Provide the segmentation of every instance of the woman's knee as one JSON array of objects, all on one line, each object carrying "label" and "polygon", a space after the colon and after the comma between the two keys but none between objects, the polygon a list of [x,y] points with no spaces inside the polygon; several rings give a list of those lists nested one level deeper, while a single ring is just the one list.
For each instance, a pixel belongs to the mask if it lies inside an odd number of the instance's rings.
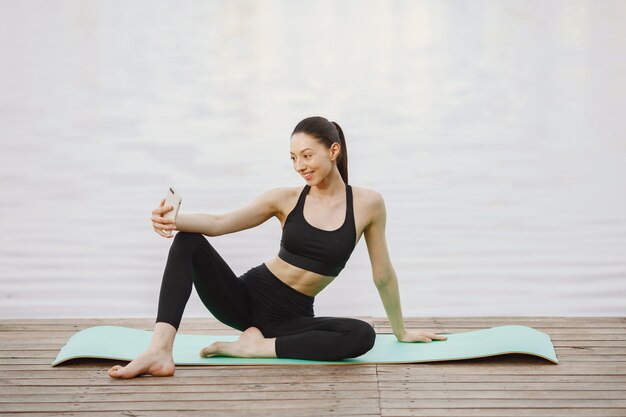
[{"label": "woman's knee", "polygon": [[174,242],[187,241],[195,241],[199,239],[200,238],[205,238],[203,237],[205,236],[200,233],[194,232],[190,232],[178,231],[174,237]]},{"label": "woman's knee", "polygon": [[372,349],[375,343],[376,333],[373,327],[368,323],[364,321],[356,319],[350,319],[350,334],[349,336],[352,342],[352,348],[349,357],[357,357],[367,352]]},{"label": "woman's knee", "polygon": [[191,253],[198,245],[203,243],[202,240],[207,241],[201,233],[184,232],[180,231],[175,234],[170,250],[171,251],[179,251]]}]

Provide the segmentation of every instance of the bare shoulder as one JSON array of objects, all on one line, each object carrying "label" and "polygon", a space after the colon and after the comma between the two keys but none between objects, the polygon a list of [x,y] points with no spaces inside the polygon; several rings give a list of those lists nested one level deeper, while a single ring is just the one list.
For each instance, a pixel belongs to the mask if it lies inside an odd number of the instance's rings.
[{"label": "bare shoulder", "polygon": [[365,187],[356,186],[352,186],[355,206],[365,220],[365,224],[368,225],[377,218],[381,217],[385,217],[385,204],[384,199],[381,193],[373,189]]},{"label": "bare shoulder", "polygon": [[263,194],[266,198],[278,201],[289,197],[293,195],[298,193],[300,189],[299,187],[277,187],[266,190]]},{"label": "bare shoulder", "polygon": [[365,187],[356,186],[352,186],[354,196],[355,200],[358,200],[357,205],[365,207],[369,210],[379,208],[384,205],[384,199],[381,193],[373,189]]},{"label": "bare shoulder", "polygon": [[269,189],[262,194],[263,198],[275,209],[275,213],[280,217],[285,212],[291,211],[301,191],[302,187],[297,186],[293,187],[277,187]]}]

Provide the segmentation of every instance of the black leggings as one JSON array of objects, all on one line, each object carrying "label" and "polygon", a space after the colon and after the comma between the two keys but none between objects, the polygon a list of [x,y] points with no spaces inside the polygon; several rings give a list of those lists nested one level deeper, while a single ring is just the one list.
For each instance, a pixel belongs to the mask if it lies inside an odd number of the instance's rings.
[{"label": "black leggings", "polygon": [[364,321],[352,318],[332,317],[314,317],[313,304],[314,298],[298,291],[288,285],[271,273],[264,263],[253,268],[238,277],[201,233],[177,232],[170,249],[161,285],[156,322],[168,322],[178,330],[186,304],[190,296],[193,282],[203,303],[219,321],[241,331],[253,326],[258,328],[266,338],[276,337],[275,346],[277,357],[316,360],[337,360],[361,356],[373,347],[376,335],[372,326]]}]

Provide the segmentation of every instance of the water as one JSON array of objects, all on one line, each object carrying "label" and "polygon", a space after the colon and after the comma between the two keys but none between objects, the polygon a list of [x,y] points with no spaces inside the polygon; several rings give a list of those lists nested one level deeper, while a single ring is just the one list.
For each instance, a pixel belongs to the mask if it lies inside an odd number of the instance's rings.
[{"label": "water", "polygon": [[[622,316],[626,314],[626,156],[624,25],[626,5],[619,1],[458,1],[224,2],[78,1],[1,1],[0,28],[0,166],[2,237],[0,244],[0,318],[78,317],[155,317],[161,280],[171,240],[160,237],[151,229],[150,214],[170,185],[183,195],[182,212],[218,213],[239,208],[270,187],[304,185],[289,161],[289,134],[300,119],[317,114],[339,122],[347,137],[351,185],[376,189],[384,196],[387,208],[387,242],[400,287],[404,316],[556,315],[561,316]],[[365,240],[361,239],[343,273],[315,299],[316,315],[386,315],[372,278]],[[280,224],[275,218],[255,229],[209,239],[238,275],[278,253]],[[185,317],[211,317],[194,292],[185,310]]]}]

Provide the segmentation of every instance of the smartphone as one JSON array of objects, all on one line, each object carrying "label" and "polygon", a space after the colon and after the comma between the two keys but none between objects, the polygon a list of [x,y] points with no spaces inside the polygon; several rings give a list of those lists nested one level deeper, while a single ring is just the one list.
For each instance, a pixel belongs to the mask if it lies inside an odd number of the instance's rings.
[{"label": "smartphone", "polygon": [[[173,188],[170,186],[166,196],[166,206],[171,206],[174,208],[167,213],[162,217],[169,219],[176,219],[182,200],[181,196],[175,192]],[[172,230],[164,230],[164,233],[170,235],[172,234]]]}]

